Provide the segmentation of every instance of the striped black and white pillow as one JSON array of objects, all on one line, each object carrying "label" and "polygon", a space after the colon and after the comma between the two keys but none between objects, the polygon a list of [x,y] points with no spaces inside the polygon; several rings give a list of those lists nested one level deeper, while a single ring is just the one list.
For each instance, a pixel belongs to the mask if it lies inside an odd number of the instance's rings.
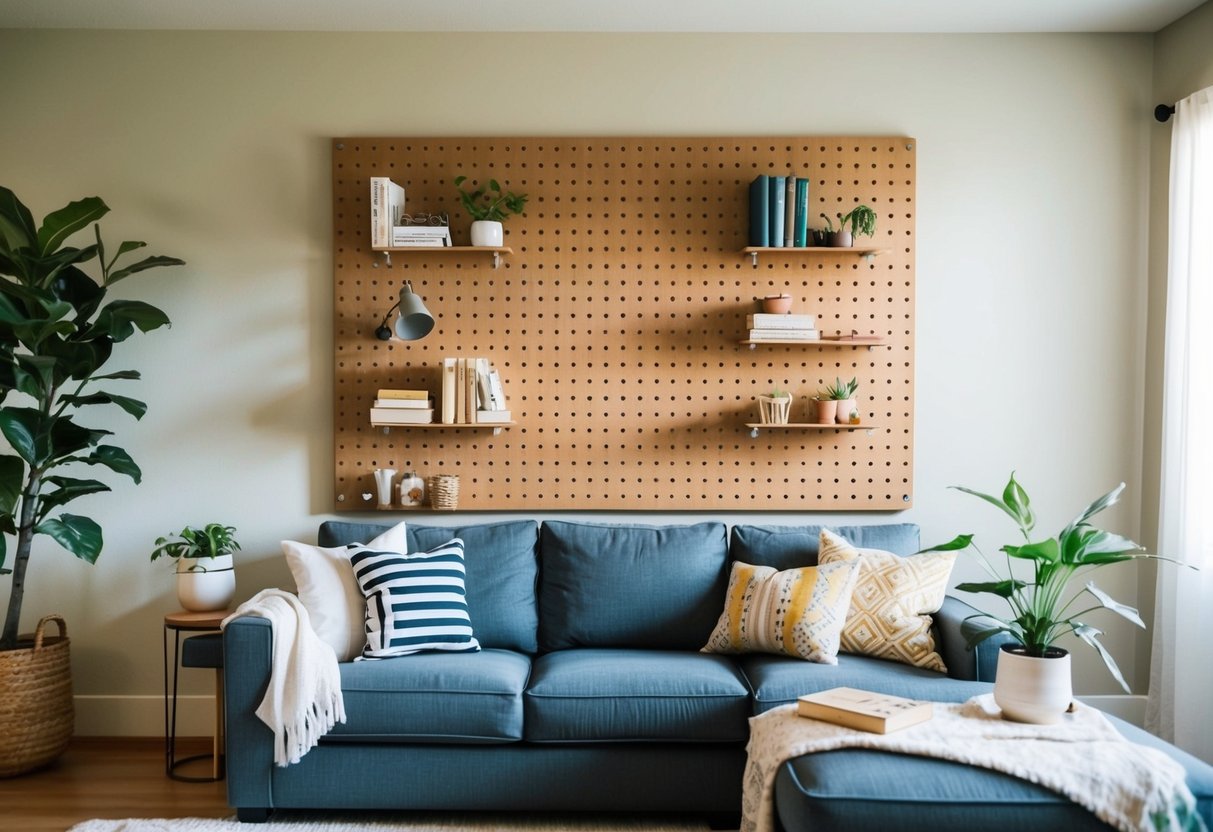
[{"label": "striped black and white pillow", "polygon": [[374,550],[363,546],[351,546],[350,559],[356,579],[367,601],[366,622],[367,642],[361,658],[377,659],[431,650],[468,652],[481,650],[474,636],[466,601],[464,554],[463,540],[456,538],[429,551],[409,554]]}]

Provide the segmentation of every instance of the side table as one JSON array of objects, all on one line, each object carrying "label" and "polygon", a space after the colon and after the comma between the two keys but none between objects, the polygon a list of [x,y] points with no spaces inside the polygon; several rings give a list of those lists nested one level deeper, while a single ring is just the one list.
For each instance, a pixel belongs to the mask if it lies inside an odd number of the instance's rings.
[{"label": "side table", "polygon": [[[191,756],[179,760],[175,759],[178,683],[181,660],[182,633],[218,633],[222,621],[230,614],[231,610],[200,612],[181,611],[165,615],[163,627],[164,686],[165,702],[165,774],[172,779],[188,782],[213,782],[223,778],[224,718],[222,651],[218,658],[191,666],[210,666],[215,668],[215,720],[212,753]],[[212,777],[179,775],[176,770],[186,763],[209,758],[212,762]],[[171,630],[174,638],[174,648],[172,660],[172,686],[170,699],[169,680],[169,634]],[[203,638],[212,639],[216,636],[205,636]]]}]

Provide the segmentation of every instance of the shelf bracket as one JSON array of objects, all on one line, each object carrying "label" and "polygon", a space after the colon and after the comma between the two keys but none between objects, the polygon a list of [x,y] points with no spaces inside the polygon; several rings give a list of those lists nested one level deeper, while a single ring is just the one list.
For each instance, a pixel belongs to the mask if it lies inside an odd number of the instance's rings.
[{"label": "shelf bracket", "polygon": [[870,252],[862,255],[861,256],[864,261],[869,263],[873,261],[875,254]]},{"label": "shelf bracket", "polygon": [[493,436],[497,436],[501,434],[503,429],[500,427],[496,427],[492,429],[492,434]]},{"label": "shelf bracket", "polygon": [[383,434],[386,435],[390,435],[390,427],[385,427],[381,428]]},{"label": "shelf bracket", "polygon": [[760,432],[758,428],[751,428],[750,433],[750,437],[753,439],[758,439]]},{"label": "shelf bracket", "polygon": [[385,265],[390,268],[392,266],[391,257],[391,252],[387,251],[383,251],[382,253],[384,257],[385,261]]},{"label": "shelf bracket", "polygon": [[757,345],[753,343],[752,343],[748,345],[749,350],[753,351],[756,350]]},{"label": "shelf bracket", "polygon": [[752,267],[757,267],[758,263],[758,252],[750,252],[749,256],[751,260]]},{"label": "shelf bracket", "polygon": [[498,270],[500,263],[501,258],[499,251],[493,251],[492,254],[493,268]]}]

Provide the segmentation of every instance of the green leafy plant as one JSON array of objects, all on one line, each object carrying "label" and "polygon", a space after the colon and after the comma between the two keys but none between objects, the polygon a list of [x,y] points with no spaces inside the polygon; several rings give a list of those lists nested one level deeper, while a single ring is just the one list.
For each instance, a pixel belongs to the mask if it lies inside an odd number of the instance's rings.
[{"label": "green leafy plant", "polygon": [[153,562],[163,556],[175,559],[185,558],[189,559],[214,558],[218,556],[231,554],[241,548],[234,536],[237,529],[217,523],[209,523],[202,529],[187,526],[178,534],[171,536],[163,536],[156,539],[150,558]]},{"label": "green leafy plant", "polygon": [[[968,638],[971,647],[999,633],[1011,634],[1029,656],[1042,657],[1055,653],[1057,640],[1072,633],[1097,651],[1115,680],[1128,692],[1129,688],[1112,656],[1098,639],[1104,632],[1085,622],[1087,614],[1106,609],[1141,627],[1146,627],[1136,610],[1113,599],[1089,581],[1077,592],[1069,592],[1070,580],[1098,568],[1135,559],[1172,559],[1145,553],[1134,541],[1094,527],[1089,521],[1095,515],[1115,504],[1126,485],[1122,483],[1090,504],[1057,535],[1032,541],[1036,520],[1028,495],[1012,474],[1000,498],[960,486],[951,487],[981,499],[1001,510],[1013,520],[1024,540],[1023,545],[1003,545],[1000,550],[1006,557],[1005,569],[1001,573],[973,542],[973,534],[964,534],[947,543],[923,551],[953,551],[972,547],[992,581],[959,584],[956,589],[972,593],[989,593],[1007,601],[1013,616],[1005,619],[990,615],[998,624],[975,632]],[[1031,565],[1031,581],[1016,577],[1013,565],[1016,560]]]},{"label": "green leafy plant", "polygon": [[858,205],[846,214],[837,214],[839,221],[839,231],[845,231],[849,223],[853,236],[872,236],[875,230],[877,217],[873,209],[865,205]]},{"label": "green leafy plant", "polygon": [[768,395],[769,398],[780,399],[790,398],[790,393],[783,391],[776,385]]},{"label": "green leafy plant", "polygon": [[[112,404],[139,420],[147,409],[142,401],[93,387],[101,381],[138,380],[135,370],[100,373],[118,342],[169,324],[167,316],[154,306],[135,300],[105,300],[109,287],[126,277],[157,267],[184,264],[180,259],[154,255],[118,268],[119,259],[146,244],[127,240],[109,260],[97,221],[110,210],[100,198],[90,196],[51,213],[36,227],[31,213],[9,188],[0,187],[0,429],[12,450],[0,456],[0,572],[13,574],[9,602],[0,644],[0,650],[15,648],[32,541],[37,534],[47,535],[78,558],[93,564],[103,548],[102,528],[90,518],[57,510],[80,497],[112,489],[98,480],[67,476],[60,469],[81,464],[102,467],[140,482],[142,472],[124,449],[102,442],[112,431],[86,427],[75,420],[87,408]],[[66,245],[67,239],[92,224],[96,242],[82,247]],[[84,272],[79,266],[95,259],[99,266],[100,282]],[[8,534],[17,537],[11,568],[7,568]]]},{"label": "green leafy plant", "polygon": [[840,378],[836,378],[836,382],[832,385],[828,385],[820,391],[817,398],[820,400],[845,400],[853,397],[858,388],[858,383],[857,379],[853,377],[849,382],[843,382]]},{"label": "green leafy plant", "polygon": [[524,194],[516,194],[512,192],[503,192],[499,183],[494,179],[489,180],[487,188],[481,187],[469,192],[460,187],[469,177],[461,175],[454,180],[454,184],[458,188],[461,201],[465,209],[475,221],[501,221],[510,214],[521,214],[528,197]]}]

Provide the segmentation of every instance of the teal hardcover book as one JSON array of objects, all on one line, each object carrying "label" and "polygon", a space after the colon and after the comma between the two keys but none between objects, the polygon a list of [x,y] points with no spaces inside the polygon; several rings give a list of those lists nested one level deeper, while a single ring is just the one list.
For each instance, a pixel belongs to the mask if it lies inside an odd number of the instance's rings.
[{"label": "teal hardcover book", "polygon": [[769,193],[770,177],[766,175],[759,175],[751,184],[749,190],[749,245],[764,247],[769,246],[769,221],[770,199]]},{"label": "teal hardcover book", "polygon": [[770,239],[769,246],[774,247],[784,247],[786,187],[786,181],[787,177],[783,176],[770,176]]},{"label": "teal hardcover book", "polygon": [[799,247],[806,247],[808,243],[808,204],[809,180],[805,178],[797,178],[795,185],[795,215],[794,246]]}]

